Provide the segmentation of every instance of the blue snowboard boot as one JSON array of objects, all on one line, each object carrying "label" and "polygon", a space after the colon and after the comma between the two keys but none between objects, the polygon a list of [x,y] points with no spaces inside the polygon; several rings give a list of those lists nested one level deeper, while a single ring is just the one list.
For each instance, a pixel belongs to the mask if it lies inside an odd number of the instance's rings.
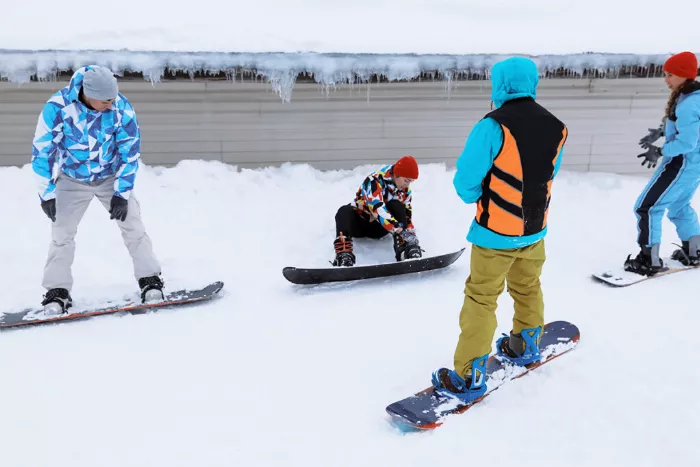
[{"label": "blue snowboard boot", "polygon": [[517,334],[510,333],[510,336],[504,335],[496,341],[497,355],[516,365],[522,366],[526,366],[540,360],[541,356],[539,349],[539,344],[541,337],[542,327],[523,329],[521,333]]},{"label": "blue snowboard boot", "polygon": [[487,391],[486,378],[486,362],[488,358],[488,354],[472,361],[472,370],[471,377],[467,378],[468,382],[454,371],[446,368],[441,368],[432,373],[432,383],[438,392],[450,396],[455,396],[464,402],[469,403],[481,396]]}]

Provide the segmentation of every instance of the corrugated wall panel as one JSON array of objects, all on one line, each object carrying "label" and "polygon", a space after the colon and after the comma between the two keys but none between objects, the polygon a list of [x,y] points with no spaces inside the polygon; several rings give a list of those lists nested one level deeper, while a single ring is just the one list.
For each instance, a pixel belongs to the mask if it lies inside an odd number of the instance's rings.
[{"label": "corrugated wall panel", "polygon": [[[443,162],[452,167],[472,126],[489,111],[490,85],[482,81],[453,82],[449,92],[445,82],[389,83],[337,87],[329,92],[314,84],[295,84],[291,103],[283,103],[268,85],[259,83],[183,81],[156,83],[126,81],[119,85],[135,107],[142,131],[142,157],[147,164],[172,165],[183,159],[217,160],[245,167],[257,167],[292,162],[308,163],[320,169],[343,169],[362,164],[388,163],[406,153],[412,153],[421,162]],[[661,79],[577,80],[541,80],[537,99],[568,124],[570,132],[563,168],[624,173],[648,173],[635,156],[641,152],[637,142],[646,132],[647,128],[659,124],[669,92]],[[0,82],[0,165],[22,165],[30,162],[31,144],[39,112],[51,93],[66,82],[43,82],[20,86]]]}]

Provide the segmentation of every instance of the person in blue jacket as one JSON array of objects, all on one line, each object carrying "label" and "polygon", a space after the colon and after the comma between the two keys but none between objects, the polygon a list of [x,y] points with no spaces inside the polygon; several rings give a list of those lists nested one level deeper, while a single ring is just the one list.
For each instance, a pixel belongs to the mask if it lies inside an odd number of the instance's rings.
[{"label": "person in blue jacket", "polygon": [[458,159],[453,183],[459,197],[467,204],[476,203],[476,214],[466,239],[472,243],[469,276],[466,281],[464,302],[459,317],[461,332],[454,355],[454,369],[440,368],[432,374],[432,383],[438,391],[453,394],[468,403],[486,392],[485,368],[497,324],[496,315],[497,301],[507,281],[509,292],[515,303],[511,335],[499,338],[496,344],[497,353],[515,365],[526,365],[541,359],[538,347],[544,325],[544,307],[540,277],[545,258],[544,238],[546,234],[552,182],[558,172],[568,131],[565,124],[534,100],[539,79],[536,65],[530,59],[514,57],[493,65],[492,73],[492,101],[496,108],[474,126]]},{"label": "person in blue jacket", "polygon": [[[662,124],[640,140],[640,145],[648,151],[638,156],[648,168],[659,166],[634,205],[638,231],[637,241],[641,250],[635,258],[628,256],[623,267],[628,271],[650,276],[666,269],[660,254],[660,246],[663,215],[668,211],[668,218],[674,224],[682,245],[670,257],[686,265],[700,266],[700,223],[691,202],[700,184],[700,83],[694,80],[698,74],[698,60],[693,52],[683,52],[672,56],[664,64],[665,81],[671,92]],[[663,135],[666,139],[661,147],[652,144]]]},{"label": "person in blue jacket", "polygon": [[140,130],[133,107],[124,95],[119,92],[116,77],[109,69],[97,66],[86,66],[75,71],[68,85],[53,94],[45,104],[38,119],[32,150],[32,166],[38,182],[38,193],[42,210],[52,222],[51,239],[42,284],[47,291],[42,302],[46,311],[51,314],[65,312],[73,304],[70,293],[73,283],[71,269],[75,253],[75,237],[78,226],[92,199],[96,197],[110,213],[110,219],[116,219],[124,242],[133,260],[134,273],[140,287],[142,300],[149,301],[163,298],[160,264],[154,254],[150,239],[141,220],[140,207],[133,190],[140,159]]}]

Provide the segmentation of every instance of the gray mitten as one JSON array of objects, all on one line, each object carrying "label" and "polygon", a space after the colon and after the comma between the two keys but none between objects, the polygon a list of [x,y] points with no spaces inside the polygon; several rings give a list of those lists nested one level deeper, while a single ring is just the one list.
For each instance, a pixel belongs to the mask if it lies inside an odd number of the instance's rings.
[{"label": "gray mitten", "polygon": [[658,159],[662,156],[660,148],[656,147],[657,146],[650,145],[648,150],[646,152],[639,155],[636,157],[640,158],[645,157],[641,164],[642,166],[646,164],[648,168],[656,167]]},{"label": "gray mitten", "polygon": [[638,142],[643,148],[647,149],[657,140],[664,135],[664,131],[662,126],[657,127],[656,129],[652,128],[648,129],[649,133]]}]

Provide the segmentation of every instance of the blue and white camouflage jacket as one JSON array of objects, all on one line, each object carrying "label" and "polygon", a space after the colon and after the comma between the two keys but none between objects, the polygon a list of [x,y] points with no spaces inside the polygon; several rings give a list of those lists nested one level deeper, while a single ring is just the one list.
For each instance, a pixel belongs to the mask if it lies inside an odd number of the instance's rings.
[{"label": "blue and white camouflage jacket", "polygon": [[40,199],[47,200],[55,198],[56,180],[60,174],[85,182],[98,181],[115,175],[114,194],[127,200],[133,187],[140,157],[140,131],[134,110],[125,96],[119,93],[110,110],[99,112],[91,109],[78,100],[84,73],[90,66],[77,69],[67,86],[53,94],[44,107],[39,117],[33,142],[32,167],[38,178]]}]

